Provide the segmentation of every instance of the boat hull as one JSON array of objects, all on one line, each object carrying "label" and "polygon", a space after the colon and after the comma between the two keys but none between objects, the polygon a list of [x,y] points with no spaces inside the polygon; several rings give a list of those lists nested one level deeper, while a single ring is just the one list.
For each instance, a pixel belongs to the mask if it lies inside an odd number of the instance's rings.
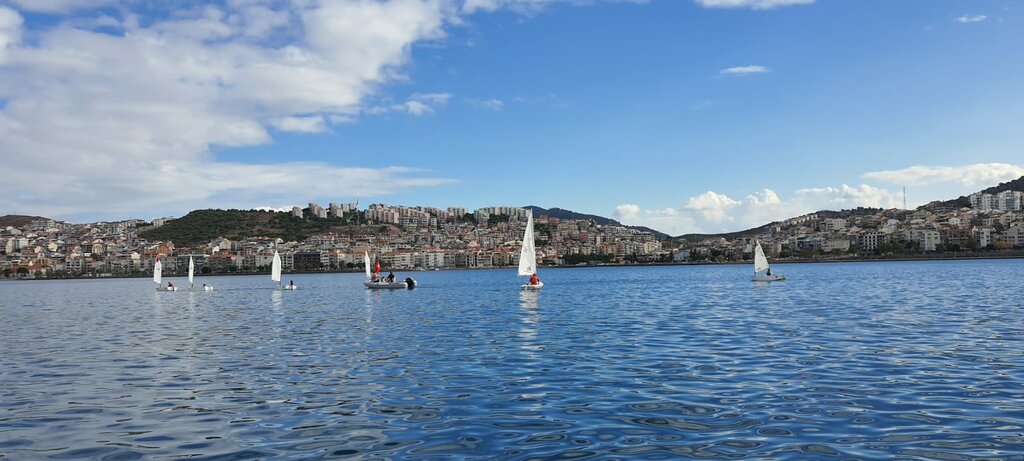
[{"label": "boat hull", "polygon": [[528,283],[521,286],[521,289],[526,290],[538,290],[542,288],[543,288],[544,284],[543,282],[539,282],[538,284],[530,284]]},{"label": "boat hull", "polygon": [[756,275],[752,277],[752,281],[759,282],[785,281],[786,277],[783,275]]},{"label": "boat hull", "polygon": [[415,281],[409,282],[413,279],[407,279],[406,281],[386,282],[378,282],[368,281],[364,282],[364,286],[371,289],[402,289],[411,288],[415,287]]},{"label": "boat hull", "polygon": [[365,282],[361,284],[369,288],[376,290],[398,290],[402,289],[411,288],[408,283],[400,282],[394,282],[390,283],[384,282]]}]

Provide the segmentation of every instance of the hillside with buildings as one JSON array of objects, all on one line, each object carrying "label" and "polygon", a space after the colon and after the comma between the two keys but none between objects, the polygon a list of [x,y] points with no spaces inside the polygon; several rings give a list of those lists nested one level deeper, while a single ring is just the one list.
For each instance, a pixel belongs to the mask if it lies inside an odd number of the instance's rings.
[{"label": "hillside with buildings", "polygon": [[180,218],[75,224],[36,217],[0,217],[0,222],[10,223],[0,229],[0,278],[135,276],[149,274],[157,258],[161,258],[166,274],[182,273],[190,256],[203,273],[254,273],[268,270],[275,249],[281,254],[286,271],[362,270],[362,253],[369,252],[388,270],[515,267],[518,263],[520,245],[528,213],[534,211],[538,262],[544,265],[747,261],[757,239],[774,259],[845,259],[932,255],[969,251],[972,255],[1021,254],[1024,245],[1024,193],[1024,178],[967,196],[967,206],[921,207],[915,210],[863,208],[812,213],[739,232],[660,239],[652,232],[625,226],[614,220],[557,209],[488,207],[478,209],[417,207],[373,204],[362,210],[355,204],[310,205],[287,212],[227,210],[196,210]]},{"label": "hillside with buildings", "polygon": [[867,258],[965,252],[983,255],[999,251],[1024,248],[1024,177],[949,202],[934,202],[914,210],[862,208],[838,211],[822,211],[772,223],[751,230],[717,235],[685,235],[678,238],[682,243],[683,250],[676,253],[675,259],[726,261],[744,260],[749,257],[755,239],[760,240],[767,253],[778,259],[797,258],[801,259],[822,258],[830,259]]},{"label": "hillside with buildings", "polygon": [[[354,204],[329,204],[326,208],[312,202],[305,208],[295,207],[289,212],[226,210],[196,210],[180,218],[162,218],[147,222],[138,220],[77,224],[38,218],[22,226],[8,226],[0,231],[0,274],[5,277],[124,276],[150,274],[155,260],[160,256],[166,274],[182,272],[190,255],[203,273],[239,273],[267,271],[275,250],[281,254],[285,271],[361,270],[364,251],[375,256],[385,268],[400,270],[416,269],[509,267],[517,265],[528,209],[517,207],[489,207],[473,210],[455,207],[445,209],[374,204],[362,210]],[[650,262],[669,259],[671,254],[652,233],[623,226],[617,222],[600,224],[594,219],[562,219],[541,214],[534,219],[539,263],[547,265],[575,264],[597,262]]]}]

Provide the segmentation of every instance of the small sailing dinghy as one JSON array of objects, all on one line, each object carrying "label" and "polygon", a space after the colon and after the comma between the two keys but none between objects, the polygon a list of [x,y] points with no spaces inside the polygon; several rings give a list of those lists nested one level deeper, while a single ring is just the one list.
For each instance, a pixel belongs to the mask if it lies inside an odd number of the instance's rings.
[{"label": "small sailing dinghy", "polygon": [[272,262],[271,277],[272,281],[277,282],[277,288],[285,290],[296,290],[297,286],[292,282],[286,286],[282,286],[281,282],[282,266],[282,262],[279,253],[275,250]]},{"label": "small sailing dinghy", "polygon": [[[194,279],[195,267],[193,257],[191,254],[189,258],[188,274],[188,278],[190,286],[189,289],[190,291],[194,289]],[[204,283],[202,286],[203,291],[213,291],[213,287]]]},{"label": "small sailing dinghy", "polygon": [[536,276],[537,271],[536,258],[536,253],[534,241],[534,224],[531,210],[529,214],[526,228],[524,232],[520,255],[518,271],[518,276],[527,276],[531,277],[530,282],[521,286],[522,289],[540,289],[545,285]]},{"label": "small sailing dinghy", "polygon": [[167,287],[162,287],[162,263],[158,256],[154,265],[153,280],[156,285],[156,291],[177,291],[177,287],[175,287],[169,283]]},{"label": "small sailing dinghy", "polygon": [[379,276],[380,268],[379,262],[377,263],[375,272],[371,275],[370,268],[371,261],[368,252],[364,252],[364,260],[365,272],[367,279],[363,285],[371,289],[413,289],[416,285],[416,281],[411,278],[407,278],[403,281],[395,281],[389,282],[385,279]]},{"label": "small sailing dinghy", "polygon": [[779,274],[772,274],[769,264],[759,242],[756,239],[754,255],[754,273],[752,280],[756,282],[762,282],[781,281],[786,280],[786,276]]}]

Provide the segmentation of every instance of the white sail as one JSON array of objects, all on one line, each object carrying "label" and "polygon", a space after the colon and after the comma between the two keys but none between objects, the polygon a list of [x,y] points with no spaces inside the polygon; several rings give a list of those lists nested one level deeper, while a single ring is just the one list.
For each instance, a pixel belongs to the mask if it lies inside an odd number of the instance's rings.
[{"label": "white sail", "polygon": [[534,230],[533,219],[531,210],[529,215],[527,225],[524,234],[520,256],[518,271],[518,276],[531,276],[537,272],[536,259],[536,253],[534,243]]},{"label": "white sail", "polygon": [[761,272],[769,270],[769,264],[766,258],[759,241],[756,241],[754,255],[754,270],[755,274]]},{"label": "white sail", "polygon": [[188,270],[188,280],[190,284],[190,289],[194,284],[194,263],[193,258],[190,254]]},{"label": "white sail", "polygon": [[369,280],[372,278],[370,266],[371,262],[368,252],[364,251],[364,260],[365,272],[367,280]]},{"label": "white sail", "polygon": [[271,280],[279,283],[281,282],[282,264],[281,259],[277,251],[275,250],[272,263],[272,267]]},{"label": "white sail", "polygon": [[158,257],[154,265],[153,280],[157,285],[162,285],[162,264]]}]

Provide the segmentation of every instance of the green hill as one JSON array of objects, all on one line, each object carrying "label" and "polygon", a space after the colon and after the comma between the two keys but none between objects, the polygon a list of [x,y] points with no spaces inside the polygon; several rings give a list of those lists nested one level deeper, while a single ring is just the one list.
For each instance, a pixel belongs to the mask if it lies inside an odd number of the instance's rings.
[{"label": "green hill", "polygon": [[158,227],[141,231],[140,237],[150,240],[171,241],[178,245],[189,246],[208,242],[217,237],[225,237],[233,240],[251,237],[262,237],[281,238],[286,241],[301,241],[315,234],[344,228],[349,222],[342,218],[321,219],[317,218],[299,218],[285,212],[280,212],[249,210],[221,210],[207,209],[192,211],[185,216]]}]

